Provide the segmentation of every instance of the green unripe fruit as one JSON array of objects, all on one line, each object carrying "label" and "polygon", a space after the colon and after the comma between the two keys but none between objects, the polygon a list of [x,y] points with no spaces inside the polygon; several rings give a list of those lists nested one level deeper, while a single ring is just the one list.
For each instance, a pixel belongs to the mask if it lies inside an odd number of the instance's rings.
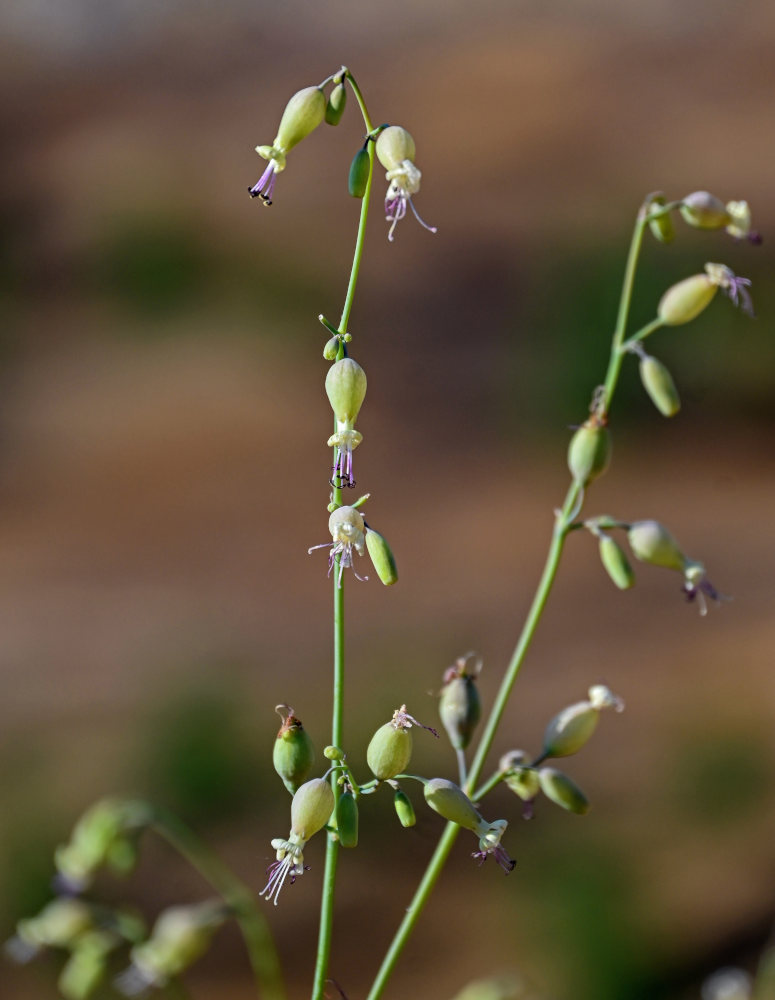
[{"label": "green unripe fruit", "polygon": [[481,704],[474,677],[468,674],[455,672],[446,682],[441,691],[439,707],[439,714],[454,749],[463,750],[468,746],[481,715]]},{"label": "green unripe fruit", "polygon": [[[649,219],[649,227],[652,234],[659,242],[666,244],[671,243],[675,236],[675,232],[672,219],[669,212],[653,219]],[[666,204],[666,200],[662,194],[651,197],[649,204],[651,206],[661,207]]]},{"label": "green unripe fruit", "polygon": [[645,520],[631,524],[628,531],[628,541],[634,555],[641,561],[664,568],[683,571],[686,563],[686,558],[680,549],[677,542],[669,531],[657,521],[651,520]]},{"label": "green unripe fruit", "polygon": [[407,828],[413,827],[416,823],[416,815],[411,801],[405,793],[401,790],[397,789],[394,795],[394,808],[402,827]]},{"label": "green unripe fruit", "polygon": [[551,757],[560,757],[575,754],[591,737],[598,723],[599,714],[587,700],[566,707],[549,722],[545,732],[543,750],[545,755]]},{"label": "green unripe fruit", "polygon": [[350,358],[343,358],[333,364],[326,375],[325,386],[329,400],[337,420],[342,423],[354,423],[365,397],[367,382],[365,373],[361,366]]},{"label": "green unripe fruit", "polygon": [[593,421],[578,428],[571,439],[568,451],[568,467],[574,479],[583,488],[596,478],[603,474],[609,465],[611,452],[610,434],[607,428]]},{"label": "green unripe fruit", "polygon": [[307,777],[313,765],[315,755],[313,745],[300,720],[294,714],[289,706],[281,705],[276,707],[283,720],[273,747],[273,764],[276,771],[290,793],[293,794]]},{"label": "green unripe fruit", "polygon": [[680,411],[680,400],[677,389],[670,373],[664,364],[652,356],[644,356],[640,361],[639,369],[642,383],[653,403],[664,416],[671,417]]},{"label": "green unripe fruit", "polygon": [[358,806],[355,797],[351,791],[347,790],[342,793],[337,803],[335,812],[336,826],[340,844],[345,848],[355,848],[358,843]]},{"label": "green unripe fruit", "polygon": [[538,773],[541,789],[546,796],[557,805],[571,812],[582,815],[589,811],[590,804],[583,792],[573,781],[560,771],[553,768],[541,768]]},{"label": "green unripe fruit", "polygon": [[387,586],[395,584],[398,579],[397,569],[394,557],[388,544],[381,534],[367,527],[365,539],[368,552],[377,574],[382,583]]},{"label": "green unripe fruit", "polygon": [[678,282],[666,291],[659,302],[657,313],[660,320],[667,325],[681,325],[689,322],[698,316],[711,303],[717,292],[719,286],[706,274],[697,274]]},{"label": "green unripe fruit", "polygon": [[366,148],[361,148],[355,155],[350,166],[348,180],[348,190],[350,195],[361,200],[366,192],[371,166],[370,156]]},{"label": "green unripe fruit", "polygon": [[504,780],[508,788],[521,799],[526,802],[532,801],[536,796],[540,789],[540,784],[538,774],[535,769],[526,767],[518,767],[507,773]]},{"label": "green unripe fruit", "polygon": [[347,95],[347,91],[343,82],[335,85],[332,90],[326,104],[325,113],[325,121],[330,125],[335,126],[339,124],[346,108]]},{"label": "green unripe fruit", "polygon": [[381,164],[389,171],[395,169],[405,160],[414,161],[416,153],[414,140],[410,134],[403,128],[399,126],[391,126],[380,133],[376,141],[376,154]]},{"label": "green unripe fruit", "polygon": [[683,199],[680,208],[680,213],[687,223],[697,228],[714,230],[727,226],[731,220],[729,213],[724,203],[718,198],[706,191],[696,191]]},{"label": "green unripe fruit", "polygon": [[388,780],[405,771],[411,759],[412,749],[412,736],[410,730],[406,728],[396,728],[392,721],[379,728],[373,736],[367,749],[367,765],[378,780]]},{"label": "green unripe fruit", "polygon": [[324,119],[326,107],[325,95],[319,87],[307,87],[294,94],[288,103],[283,113],[277,135],[272,145],[286,153],[313,131]]},{"label": "green unripe fruit", "polygon": [[323,350],[323,357],[325,360],[334,361],[336,360],[340,345],[340,339],[338,336],[334,336],[327,341]]},{"label": "green unripe fruit", "polygon": [[316,778],[308,781],[300,786],[294,795],[291,808],[291,832],[306,841],[325,826],[331,816],[335,804],[333,792],[329,783],[325,779]]},{"label": "green unripe fruit", "polygon": [[440,778],[434,778],[424,784],[424,796],[428,805],[445,819],[456,823],[466,829],[476,832],[482,827],[483,821],[473,804],[458,785],[446,779]]},{"label": "green unripe fruit", "polygon": [[635,582],[635,575],[622,549],[614,539],[608,535],[601,535],[599,542],[599,553],[602,564],[614,584],[620,589],[625,590],[631,588]]}]

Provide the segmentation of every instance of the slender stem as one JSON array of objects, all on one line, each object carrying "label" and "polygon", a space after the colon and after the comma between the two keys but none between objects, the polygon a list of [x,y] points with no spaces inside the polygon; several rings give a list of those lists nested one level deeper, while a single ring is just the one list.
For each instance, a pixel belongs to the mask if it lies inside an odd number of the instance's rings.
[{"label": "slender stem", "polygon": [[482,786],[470,795],[471,800],[476,804],[503,780],[505,776],[504,772],[500,771],[496,771]]},{"label": "slender stem", "polygon": [[279,960],[268,924],[258,909],[253,893],[192,831],[175,816],[165,810],[157,808],[151,824],[155,831],[183,856],[210,884],[232,910],[245,942],[252,968],[257,989],[263,1000],[285,1000],[286,994],[282,980]]},{"label": "slender stem", "polygon": [[[327,834],[325,867],[322,888],[318,944],[311,1000],[323,1000],[332,945],[335,887],[340,842],[334,831]],[[345,664],[344,618],[344,588],[340,584],[340,559],[336,558],[334,573],[334,669],[331,743],[339,748],[343,742],[344,677]],[[373,172],[374,143],[368,142],[370,169],[361,208],[352,266],[339,326],[340,334],[346,333],[352,308],[363,251]],[[344,75],[349,82],[358,102],[367,132],[372,132],[372,125],[361,93],[351,73],[347,69]],[[332,498],[335,504],[342,504],[342,490],[335,485]],[[334,775],[332,782],[335,800],[339,801],[340,789]],[[341,343],[339,357],[343,356],[344,345]]]},{"label": "slender stem", "polygon": [[640,342],[665,325],[663,321],[659,318],[655,318],[654,320],[647,324],[621,344],[620,350],[623,354],[629,351],[632,345]]}]

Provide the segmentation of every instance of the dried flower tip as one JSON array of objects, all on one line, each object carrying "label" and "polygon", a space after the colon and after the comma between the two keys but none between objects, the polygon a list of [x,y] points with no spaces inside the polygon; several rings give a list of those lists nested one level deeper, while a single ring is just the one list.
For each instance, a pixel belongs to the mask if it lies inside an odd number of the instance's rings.
[{"label": "dried flower tip", "polygon": [[362,557],[365,549],[365,527],[362,515],[353,506],[343,506],[335,509],[331,514],[329,520],[329,530],[333,539],[333,543],[325,543],[309,548],[308,553],[321,548],[330,548],[328,573],[329,577],[339,557],[338,585],[341,586],[344,568],[352,568],[357,579],[364,580],[368,578],[359,576],[353,565],[353,549]]},{"label": "dried flower tip", "polygon": [[635,582],[635,575],[622,549],[614,539],[609,535],[601,533],[599,537],[599,554],[602,564],[610,579],[619,589],[624,590],[631,588]]},{"label": "dried flower tip", "polygon": [[571,779],[557,769],[546,767],[540,769],[538,773],[541,789],[546,796],[557,805],[571,812],[582,815],[589,811],[590,804],[583,792]]},{"label": "dried flower tip", "polygon": [[150,939],[132,948],[131,955],[133,970],[146,985],[163,987],[172,979],[184,971],[206,951],[216,929],[226,920],[227,912],[221,901],[209,901],[201,904],[171,907],[162,912],[155,924]]},{"label": "dried flower tip", "polygon": [[682,201],[679,209],[682,216],[687,223],[696,228],[713,230],[723,228],[731,222],[727,208],[722,201],[707,191],[697,191],[685,197]]},{"label": "dried flower tip", "polygon": [[729,598],[724,598],[707,578],[703,564],[697,561],[687,560],[684,569],[684,584],[682,588],[688,602],[697,601],[700,615],[705,616],[708,611],[706,597],[717,603]]},{"label": "dried flower tip", "polygon": [[731,221],[726,228],[727,233],[736,239],[746,239],[754,245],[761,245],[762,239],[759,233],[751,229],[751,213],[747,201],[742,200],[727,202],[726,209]]},{"label": "dried flower tip", "polygon": [[606,686],[601,684],[597,684],[590,687],[588,691],[588,698],[593,707],[598,711],[611,709],[620,714],[626,708],[623,699],[616,695]]},{"label": "dried flower tip", "polygon": [[350,195],[355,198],[362,199],[365,195],[371,170],[371,159],[367,148],[361,148],[355,155],[350,166],[348,178],[348,190]]},{"label": "dried flower tip", "polygon": [[654,357],[644,354],[641,358],[639,365],[640,378],[645,389],[657,409],[666,417],[672,417],[680,411],[680,398],[675,384],[669,371],[663,363]]},{"label": "dried flower tip", "polygon": [[398,579],[397,569],[394,556],[387,542],[381,534],[366,526],[366,533],[365,538],[367,550],[379,578],[384,585],[390,586],[396,583]]},{"label": "dried flower tip", "polygon": [[705,267],[705,271],[712,282],[723,290],[732,301],[735,306],[739,306],[745,313],[752,317],[755,315],[751,298],[748,289],[751,285],[751,279],[737,277],[732,270],[723,264],[707,263]]},{"label": "dried flower tip", "polygon": [[273,766],[289,792],[293,794],[307,777],[314,763],[314,748],[312,742],[301,721],[295,715],[293,709],[286,705],[280,705],[276,707],[283,720],[273,747]]},{"label": "dried flower tip", "polygon": [[610,462],[611,446],[610,434],[600,417],[593,415],[574,433],[569,445],[567,461],[569,470],[574,479],[583,488],[605,472]]},{"label": "dried flower tip", "polygon": [[338,82],[332,89],[326,104],[325,113],[325,120],[327,124],[334,126],[339,124],[345,111],[347,99],[347,91],[343,82]]},{"label": "dried flower tip", "polygon": [[390,126],[381,132],[376,141],[376,154],[382,165],[386,167],[386,178],[389,184],[385,200],[386,220],[391,223],[387,239],[393,241],[396,224],[405,217],[408,204],[419,223],[426,229],[433,233],[438,232],[436,228],[429,225],[420,217],[412,201],[412,196],[418,192],[420,187],[421,173],[414,163],[415,153],[415,144],[410,134],[399,126]]}]

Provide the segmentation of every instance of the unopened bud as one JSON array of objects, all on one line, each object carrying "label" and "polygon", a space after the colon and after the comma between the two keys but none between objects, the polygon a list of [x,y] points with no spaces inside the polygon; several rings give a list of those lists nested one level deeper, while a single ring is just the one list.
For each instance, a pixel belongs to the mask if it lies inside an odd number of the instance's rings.
[{"label": "unopened bud", "polygon": [[610,461],[611,449],[610,434],[607,428],[600,423],[598,417],[592,417],[586,423],[577,429],[571,440],[568,451],[568,467],[576,483],[583,487],[604,473]]},{"label": "unopened bud", "polygon": [[337,420],[341,423],[354,423],[365,397],[367,382],[365,373],[359,364],[350,358],[344,358],[334,363],[326,374],[325,387],[329,400]]},{"label": "unopened bud", "polygon": [[333,791],[328,781],[317,777],[308,781],[300,786],[294,795],[291,807],[291,832],[306,841],[325,826],[331,816],[335,804]]},{"label": "unopened bud", "polygon": [[335,84],[332,89],[325,108],[325,120],[329,125],[336,126],[340,122],[345,110],[347,98],[347,91],[343,82]]},{"label": "unopened bud", "polygon": [[672,534],[661,524],[654,520],[642,520],[630,525],[627,535],[630,548],[637,559],[650,564],[665,568],[683,571],[686,563],[686,558]]},{"label": "unopened bud", "polygon": [[561,757],[573,754],[583,747],[592,735],[598,723],[598,712],[587,700],[566,707],[550,721],[545,731],[543,749],[544,754],[549,757]]},{"label": "unopened bud", "polygon": [[635,575],[622,549],[610,535],[601,534],[599,541],[599,554],[603,566],[613,583],[620,589],[625,590],[631,588],[635,582]]},{"label": "unopened bud", "polygon": [[589,801],[579,787],[568,777],[557,769],[545,767],[539,770],[538,774],[542,792],[554,803],[571,812],[582,815],[586,813],[590,807]]},{"label": "unopened bud", "polygon": [[394,808],[402,827],[407,828],[413,827],[416,823],[416,815],[411,801],[405,793],[400,789],[396,789],[394,796]]},{"label": "unopened bud", "polygon": [[468,657],[462,657],[444,673],[444,685],[440,693],[439,714],[454,749],[463,750],[468,746],[481,715],[481,705],[476,680],[481,664],[480,660],[472,669],[468,667]]},{"label": "unopened bud", "polygon": [[387,586],[395,584],[398,579],[397,568],[393,554],[388,544],[382,535],[367,526],[365,539],[368,552],[377,574],[382,583]]},{"label": "unopened bud", "polygon": [[719,286],[707,273],[694,275],[670,287],[663,295],[658,305],[657,314],[660,320],[667,325],[682,325],[696,318],[712,301],[718,290]]},{"label": "unopened bud", "polygon": [[680,398],[671,374],[664,364],[654,357],[646,355],[641,358],[639,366],[641,381],[653,403],[664,416],[671,417],[680,411]]},{"label": "unopened bud", "polygon": [[429,806],[447,820],[456,823],[464,828],[475,832],[479,830],[483,822],[482,818],[470,800],[458,785],[446,779],[440,778],[435,778],[426,782],[424,786],[424,796]]},{"label": "unopened bud", "polygon": [[376,142],[376,154],[381,164],[389,171],[395,169],[405,160],[414,161],[416,154],[415,144],[411,135],[403,128],[399,126],[390,126],[382,131],[379,135]]},{"label": "unopened bud", "polygon": [[283,113],[277,135],[273,143],[274,147],[286,153],[313,131],[324,119],[326,107],[325,95],[319,87],[307,87],[294,94],[288,103]]},{"label": "unopened bud", "polygon": [[289,792],[293,794],[308,775],[314,763],[314,748],[310,739],[300,720],[295,716],[292,708],[285,704],[276,706],[276,710],[283,720],[273,747],[273,765]]},{"label": "unopened bud", "polygon": [[323,350],[323,356],[325,360],[334,361],[336,360],[340,345],[340,339],[338,336],[334,336],[327,341]]},{"label": "unopened bud", "polygon": [[344,754],[342,750],[335,746],[330,745],[324,748],[323,753],[324,757],[329,760],[340,761],[344,758]]},{"label": "unopened bud", "polygon": [[727,226],[731,220],[726,207],[722,201],[707,191],[697,191],[685,197],[682,201],[680,207],[680,213],[686,222],[696,228],[714,230]]},{"label": "unopened bud", "polygon": [[344,848],[355,848],[358,843],[358,805],[354,795],[349,789],[341,794],[337,803],[335,813],[336,827],[340,844]]},{"label": "unopened bud", "polygon": [[366,148],[361,148],[355,155],[350,166],[348,180],[348,190],[350,195],[355,198],[362,199],[366,192],[371,166],[370,156]]},{"label": "unopened bud", "polygon": [[[675,232],[672,219],[669,213],[665,213],[654,218],[649,218],[648,222],[651,233],[661,243],[668,244],[672,242],[675,236]],[[666,200],[663,194],[656,194],[651,196],[648,202],[648,206],[662,207],[666,205]]]}]

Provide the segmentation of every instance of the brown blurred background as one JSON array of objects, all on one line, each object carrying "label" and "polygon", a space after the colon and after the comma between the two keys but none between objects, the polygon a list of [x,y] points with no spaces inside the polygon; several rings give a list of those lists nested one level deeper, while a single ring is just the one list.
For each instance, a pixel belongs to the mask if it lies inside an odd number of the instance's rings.
[{"label": "brown blurred background", "polygon": [[[555,506],[563,498],[568,425],[579,422],[603,370],[633,216],[644,194],[658,188],[675,198],[699,188],[751,202],[762,248],[680,226],[673,246],[646,245],[632,319],[645,323],[665,286],[719,259],[754,280],[755,323],[721,300],[692,325],[653,337],[653,351],[674,370],[685,408],[669,423],[653,410],[629,365],[614,412],[615,464],[591,495],[588,512],[663,519],[731,601],[700,620],[671,573],[642,567],[635,591],[617,593],[602,573],[590,537],[573,536],[550,608],[519,682],[497,750],[537,747],[547,718],[603,679],[628,702],[624,716],[606,717],[593,743],[566,767],[595,804],[584,820],[545,805],[529,824],[505,791],[485,811],[513,820],[506,840],[519,865],[512,877],[472,865],[464,838],[387,995],[447,999],[471,977],[517,969],[557,1000],[652,1000],[697,997],[702,977],[724,963],[752,967],[775,918],[773,608],[774,229],[775,8],[759,2],[442,2],[378,4],[169,0],[6,0],[0,15],[2,405],[0,409],[0,788],[0,934],[48,899],[52,851],[92,799],[115,790],[151,797],[186,817],[256,890],[262,887],[271,838],[286,834],[288,801],[269,765],[278,700],[294,705],[320,749],[327,742],[330,672],[330,594],[323,555],[305,549],[326,539],[328,409],[318,313],[339,317],[359,208],[346,193],[347,168],[362,135],[353,100],[339,129],[323,127],[293,153],[268,212],[244,194],[263,168],[252,147],[271,141],[287,97],[348,63],[362,85],[374,119],[404,124],[415,136],[424,182],[416,206],[440,231],[434,238],[408,218],[388,245],[378,183],[351,329],[370,382],[355,465],[373,524],[389,537],[402,571],[398,588],[348,587],[348,752],[360,767],[369,735],[402,702],[432,725],[442,669],[470,648],[484,656],[483,699],[491,699],[538,576]],[[362,848],[343,857],[333,972],[351,1000],[362,997],[441,825],[423,812],[416,830],[401,831],[382,795],[362,811]],[[270,913],[295,997],[308,995],[324,845],[310,848],[311,869]],[[182,863],[152,842],[128,885],[105,880],[105,895],[142,904],[148,913],[207,892]],[[240,1000],[252,994],[237,934],[227,930],[190,977],[193,996]],[[56,961],[0,972],[4,997],[53,998]],[[421,733],[416,740],[416,769],[454,775],[451,754]]]}]

